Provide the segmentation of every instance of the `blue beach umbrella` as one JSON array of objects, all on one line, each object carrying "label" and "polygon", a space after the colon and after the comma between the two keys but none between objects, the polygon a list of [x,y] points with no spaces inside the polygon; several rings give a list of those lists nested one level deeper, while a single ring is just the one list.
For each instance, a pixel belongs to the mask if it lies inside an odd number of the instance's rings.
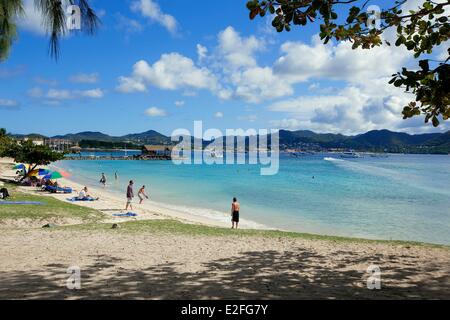
[{"label": "blue beach umbrella", "polygon": [[50,174],[50,171],[45,169],[36,169],[32,171],[28,174],[31,176],[44,176]]},{"label": "blue beach umbrella", "polygon": [[44,176],[45,175],[50,174],[50,171],[46,169],[39,169],[38,175],[40,176]]},{"label": "blue beach umbrella", "polygon": [[64,177],[60,174],[62,173],[57,172],[53,172],[44,176],[44,179],[49,180],[51,180],[63,178]]}]

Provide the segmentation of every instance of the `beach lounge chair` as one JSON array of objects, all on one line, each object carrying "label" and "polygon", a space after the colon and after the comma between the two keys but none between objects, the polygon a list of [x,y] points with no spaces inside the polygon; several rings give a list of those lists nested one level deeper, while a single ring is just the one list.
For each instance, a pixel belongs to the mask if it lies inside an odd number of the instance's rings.
[{"label": "beach lounge chair", "polygon": [[50,186],[45,186],[45,190],[50,192],[52,193],[56,193],[61,192],[67,194],[71,194],[73,192],[72,188],[65,188]]},{"label": "beach lounge chair", "polygon": [[129,212],[125,214],[113,214],[113,216],[118,217],[135,217],[139,215],[131,212]]},{"label": "beach lounge chair", "polygon": [[74,202],[89,202],[96,201],[99,199],[95,199],[91,197],[88,197],[81,199],[77,197],[73,197],[75,198],[68,198],[67,201]]}]

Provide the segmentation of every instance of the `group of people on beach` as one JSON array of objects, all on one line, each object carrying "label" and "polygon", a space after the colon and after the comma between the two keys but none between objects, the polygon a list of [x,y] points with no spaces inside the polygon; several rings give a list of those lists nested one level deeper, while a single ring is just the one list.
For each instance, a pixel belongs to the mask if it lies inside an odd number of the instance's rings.
[{"label": "group of people on beach", "polygon": [[[240,204],[237,200],[237,198],[233,198],[231,209],[231,215],[232,229],[238,229],[239,225],[240,215]],[[134,181],[130,179],[126,192],[126,198],[127,198],[125,210],[126,212],[128,209],[133,210],[133,200],[135,196],[134,191]],[[144,184],[139,190],[137,195],[139,199],[139,204],[142,204],[145,199],[149,199],[149,197],[146,193],[146,187]],[[88,190],[86,186],[80,193],[79,197],[86,198],[88,199],[93,197],[87,194]],[[102,172],[101,178],[99,182],[106,188],[106,175]],[[115,180],[118,181],[118,174],[119,173],[115,172]]]},{"label": "group of people on beach", "polygon": [[[126,194],[127,200],[126,206],[125,210],[128,210],[129,206],[131,210],[133,210],[132,203],[134,196],[134,191],[133,186],[134,188],[134,184],[133,180],[131,180],[128,185]],[[141,203],[145,200],[143,199],[149,199],[149,198],[145,191],[145,185],[141,187],[138,192],[139,204],[143,204]]]}]

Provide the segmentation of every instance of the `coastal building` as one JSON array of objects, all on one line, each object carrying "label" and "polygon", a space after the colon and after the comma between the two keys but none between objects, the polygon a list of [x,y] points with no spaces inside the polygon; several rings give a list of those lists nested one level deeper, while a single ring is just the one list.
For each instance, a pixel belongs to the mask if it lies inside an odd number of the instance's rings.
[{"label": "coastal building", "polygon": [[171,146],[159,145],[146,145],[142,147],[142,157],[153,159],[151,158],[158,159],[171,159],[172,151],[173,147]]},{"label": "coastal building", "polygon": [[54,139],[50,138],[44,140],[44,144],[46,145],[54,151],[63,152],[70,150],[70,149],[73,145],[73,142],[69,140],[63,139]]},{"label": "coastal building", "polygon": [[44,139],[34,138],[25,138],[22,140],[27,141],[31,141],[34,145],[39,146],[45,145],[44,144]]}]

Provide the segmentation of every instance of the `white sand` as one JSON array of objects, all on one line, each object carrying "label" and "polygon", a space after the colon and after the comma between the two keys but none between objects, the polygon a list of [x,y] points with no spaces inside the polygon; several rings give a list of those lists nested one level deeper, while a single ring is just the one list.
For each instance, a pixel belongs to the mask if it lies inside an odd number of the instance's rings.
[{"label": "white sand", "polygon": [[[10,226],[0,231],[0,299],[251,299],[419,299],[450,299],[450,249],[382,243],[353,242],[280,237],[276,238],[239,236],[238,230],[235,236],[198,236],[144,232],[128,233],[120,229],[80,231],[56,228],[48,230],[25,225],[20,229]],[[107,221],[130,220],[112,218],[111,214],[124,206],[124,200],[97,188],[91,193],[102,198],[99,202],[80,204],[96,208],[109,215]],[[211,223],[205,220],[184,216],[162,209],[151,203],[136,208],[140,219],[174,218],[200,223]],[[81,290],[70,290],[66,287],[67,267],[78,266],[81,271]],[[381,290],[369,290],[366,283],[370,275],[366,270],[372,264],[381,268]],[[63,183],[79,189],[80,186],[67,181]],[[46,195],[64,199],[68,195]],[[36,192],[25,187],[25,192]]]}]

